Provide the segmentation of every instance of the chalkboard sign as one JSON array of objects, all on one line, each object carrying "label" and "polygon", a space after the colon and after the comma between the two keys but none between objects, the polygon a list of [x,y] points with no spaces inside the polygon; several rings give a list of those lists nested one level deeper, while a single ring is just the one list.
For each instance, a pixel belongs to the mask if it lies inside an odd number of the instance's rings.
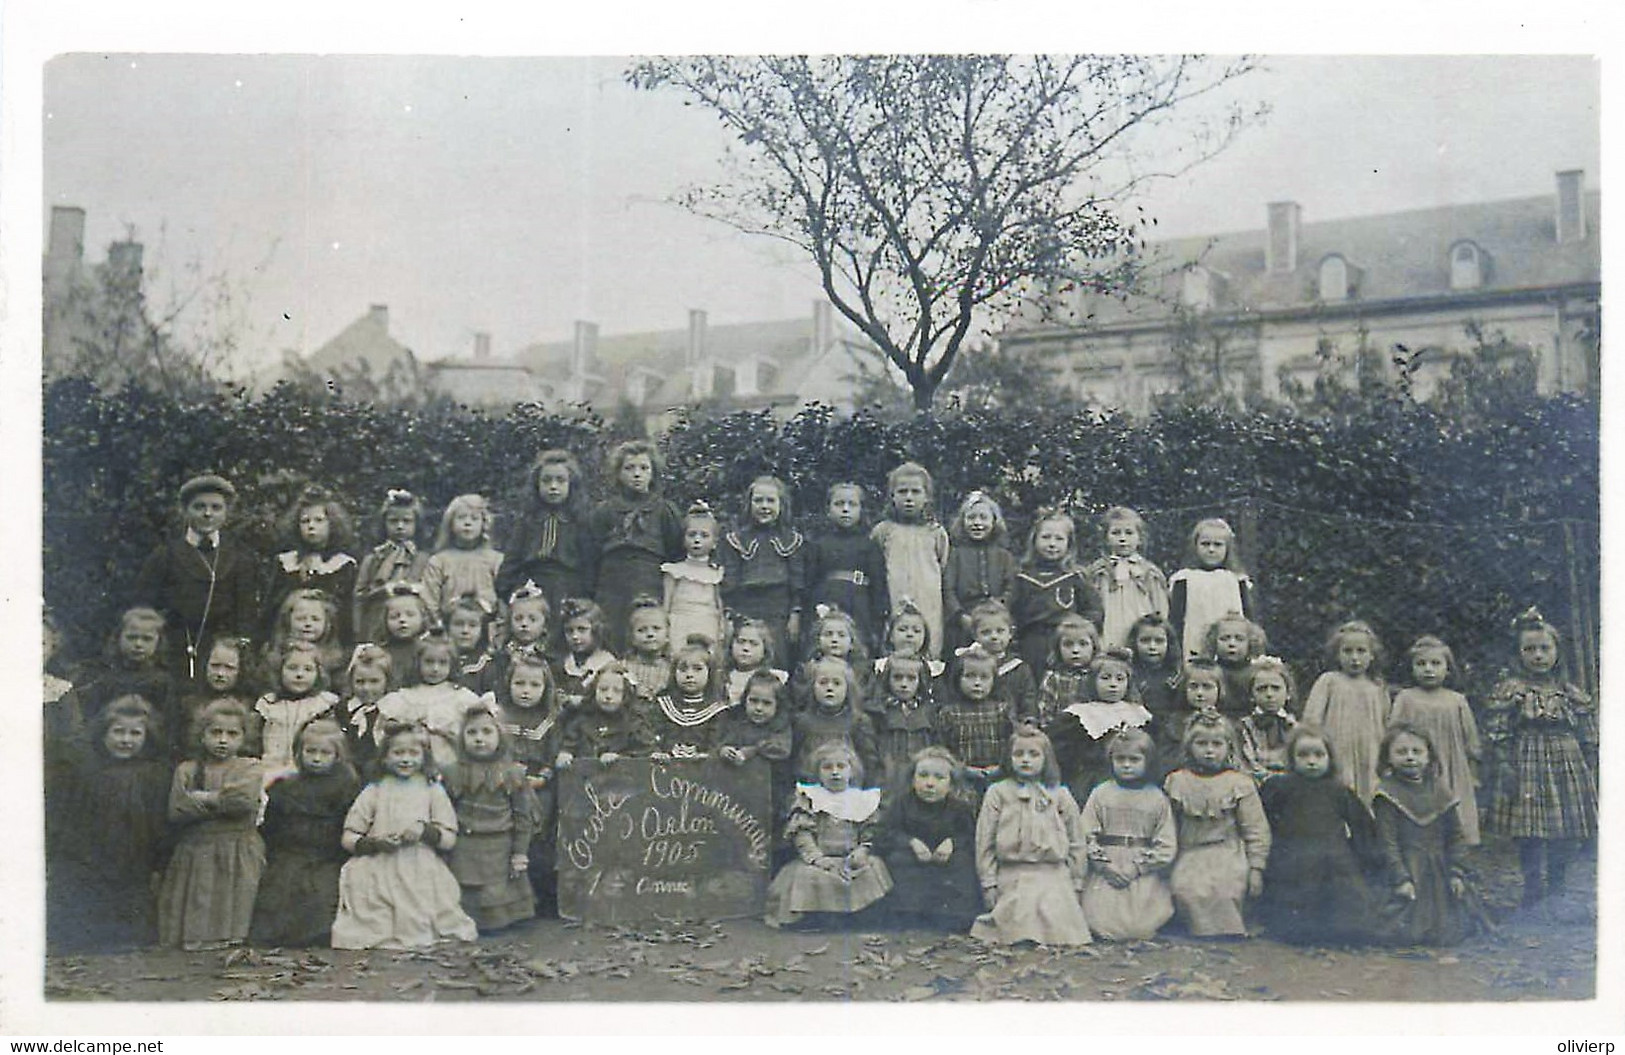
[{"label": "chalkboard sign", "polygon": [[741,766],[713,758],[658,761],[625,758],[605,767],[592,760],[580,760],[560,775],[557,855],[559,912],[567,919],[600,922],[622,922],[653,919],[714,920],[759,915],[763,909],[774,833],[770,810],[770,770],[765,760],[753,759]]}]

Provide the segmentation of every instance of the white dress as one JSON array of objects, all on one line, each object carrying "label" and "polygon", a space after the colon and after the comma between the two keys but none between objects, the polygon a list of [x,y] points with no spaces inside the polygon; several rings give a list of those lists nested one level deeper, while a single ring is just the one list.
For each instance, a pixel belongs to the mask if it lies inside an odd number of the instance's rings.
[{"label": "white dress", "polygon": [[422,723],[430,734],[430,745],[435,766],[443,770],[457,760],[457,741],[464,712],[469,707],[479,702],[479,695],[448,680],[439,684],[410,686],[390,692],[380,699],[377,708],[381,720],[375,723],[375,734],[381,746],[385,720],[409,723]]},{"label": "white dress", "polygon": [[394,851],[353,857],[342,866],[339,883],[339,906],[332,930],[332,947],[343,949],[393,948],[398,949],[424,948],[449,939],[472,941],[478,937],[475,922],[460,909],[461,887],[440,855],[455,844],[457,821],[454,808],[444,789],[418,774],[406,779],[389,776],[364,788],[347,814],[342,842],[352,852],[359,837],[381,838],[394,834],[418,834],[426,821],[441,831],[438,849],[416,842]]},{"label": "white dress", "polygon": [[697,564],[686,560],[662,564],[665,604],[669,628],[668,639],[674,648],[682,646],[691,634],[701,634],[717,647],[722,642],[723,612],[720,589],[724,569],[714,564]]},{"label": "white dress", "polygon": [[1244,584],[1250,585],[1250,579],[1226,568],[1202,569],[1181,567],[1167,580],[1171,592],[1182,582],[1186,585],[1183,624],[1183,647],[1186,658],[1207,654],[1205,638],[1208,628],[1220,618],[1230,613],[1243,611],[1242,589]]}]

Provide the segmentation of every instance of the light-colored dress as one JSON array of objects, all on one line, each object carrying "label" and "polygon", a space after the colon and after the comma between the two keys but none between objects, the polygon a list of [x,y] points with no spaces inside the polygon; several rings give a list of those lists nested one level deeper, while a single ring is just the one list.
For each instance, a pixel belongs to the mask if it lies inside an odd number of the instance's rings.
[{"label": "light-colored dress", "polygon": [[[1095,935],[1108,940],[1149,939],[1174,916],[1174,909],[1166,874],[1176,855],[1176,826],[1168,797],[1153,783],[1129,788],[1112,781],[1095,787],[1082,810],[1081,821],[1092,869],[1082,895],[1083,910]],[[1098,865],[1107,864],[1133,877],[1127,888],[1113,888]]]},{"label": "light-colored dress", "polygon": [[1246,931],[1242,913],[1250,868],[1265,869],[1271,844],[1269,826],[1253,778],[1231,768],[1208,776],[1182,768],[1168,775],[1164,788],[1177,817],[1178,852],[1168,882],[1178,912],[1194,936],[1245,935]]},{"label": "light-colored dress", "polygon": [[908,524],[887,520],[876,525],[870,535],[881,548],[885,558],[888,589],[893,606],[906,597],[920,609],[929,630],[929,657],[935,660],[941,656],[944,636],[943,576],[949,550],[949,540],[945,529],[935,521],[916,524]]},{"label": "light-colored dress", "polygon": [[669,629],[668,639],[674,648],[681,647],[691,634],[701,634],[715,646],[720,646],[723,639],[723,609],[720,587],[724,570],[716,564],[700,564],[684,560],[662,564],[664,601]]},{"label": "light-colored dress", "polygon": [[1167,578],[1159,568],[1140,554],[1125,557],[1104,555],[1084,568],[1084,574],[1101,598],[1103,606],[1102,646],[1127,646],[1132,625],[1142,616],[1154,613],[1167,617],[1169,606],[1169,586]]},{"label": "light-colored dress", "polygon": [[377,708],[381,720],[374,724],[375,739],[382,746],[385,720],[408,723],[422,723],[429,733],[432,756],[437,767],[444,769],[457,761],[457,741],[463,715],[467,708],[479,702],[480,697],[471,690],[449,680],[438,684],[410,686],[390,692],[379,700]]},{"label": "light-colored dress", "polygon": [[[339,905],[332,931],[332,946],[341,949],[393,948],[398,949],[426,948],[446,939],[473,941],[477,936],[476,924],[460,907],[461,891],[457,880],[436,849],[414,841],[394,851],[353,857],[343,865],[340,875]],[[352,853],[360,837],[383,838],[392,835],[418,836],[425,821],[434,825],[440,832],[438,851],[448,851],[455,845],[457,826],[455,811],[445,789],[417,774],[407,779],[390,775],[365,787],[346,815],[342,845]]]},{"label": "light-colored dress", "polygon": [[1170,591],[1181,582],[1185,584],[1185,598],[1182,643],[1187,658],[1206,654],[1206,632],[1213,622],[1232,612],[1244,612],[1243,585],[1250,585],[1250,579],[1226,568],[1203,569],[1195,568],[1180,568],[1168,579]]},{"label": "light-colored dress", "polygon": [[1329,737],[1336,763],[1335,775],[1341,782],[1355,790],[1362,803],[1369,809],[1377,785],[1380,748],[1390,704],[1384,683],[1365,677],[1355,678],[1338,671],[1329,671],[1319,677],[1312,688],[1304,708],[1303,721],[1321,727]]},{"label": "light-colored dress", "polygon": [[496,578],[504,555],[486,543],[472,549],[448,548],[436,551],[429,559],[424,570],[422,582],[429,603],[437,614],[444,616],[453,602],[466,595],[472,595],[485,604],[490,611],[496,611],[498,604]]},{"label": "light-colored dress", "polygon": [[1056,945],[1085,945],[1093,940],[1078,893],[1086,876],[1087,859],[1079,808],[1065,786],[1050,787],[1008,778],[992,785],[983,799],[976,830],[977,874],[984,891],[994,887],[998,894],[993,908],[976,919],[970,935],[982,941],[1007,944],[1027,940]]},{"label": "light-colored dress", "polygon": [[1429,691],[1416,687],[1408,687],[1396,695],[1388,717],[1388,725],[1407,724],[1416,727],[1427,735],[1438,755],[1440,785],[1458,800],[1457,813],[1466,846],[1477,846],[1480,842],[1480,824],[1475,798],[1474,768],[1481,757],[1478,729],[1467,698],[1454,690],[1440,688]]},{"label": "light-colored dress", "polygon": [[[261,776],[258,760],[240,757],[218,762],[184,761],[175,769],[167,812],[172,825],[185,825],[164,874],[158,900],[160,943],[166,946],[193,946],[242,941],[248,935],[255,899],[265,863],[264,847],[255,825],[260,802]],[[200,805],[189,793],[192,789],[218,793],[214,803]]]},{"label": "light-colored dress", "polygon": [[263,722],[261,733],[261,756],[264,778],[267,784],[295,772],[294,745],[298,731],[308,722],[324,715],[336,715],[339,698],[333,693],[324,691],[301,698],[286,698],[272,692],[261,697],[253,707]]},{"label": "light-colored dress", "polygon": [[862,866],[850,872],[821,869],[815,862],[825,857],[846,858],[859,847],[870,848],[875,837],[881,790],[851,788],[836,793],[816,785],[800,785],[784,832],[799,858],[788,863],[776,875],[768,891],[765,921],[771,928],[794,922],[807,912],[851,914],[875,903],[892,889],[892,880],[883,858],[872,853]]}]

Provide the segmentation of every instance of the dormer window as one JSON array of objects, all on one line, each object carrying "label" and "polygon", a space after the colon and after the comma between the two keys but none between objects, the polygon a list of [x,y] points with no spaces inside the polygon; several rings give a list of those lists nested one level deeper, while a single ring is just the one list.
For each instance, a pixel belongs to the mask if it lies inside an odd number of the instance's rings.
[{"label": "dormer window", "polygon": [[1319,299],[1325,302],[1344,301],[1350,297],[1350,274],[1348,264],[1342,256],[1333,254],[1323,259],[1319,269]]},{"label": "dormer window", "polygon": [[1471,241],[1463,241],[1454,245],[1450,252],[1450,288],[1454,290],[1474,289],[1482,286],[1484,281],[1485,261],[1483,252]]},{"label": "dormer window", "polygon": [[1198,264],[1194,264],[1187,267],[1180,275],[1179,300],[1184,307],[1199,311],[1207,311],[1218,307],[1226,295],[1228,281],[1225,275]]}]

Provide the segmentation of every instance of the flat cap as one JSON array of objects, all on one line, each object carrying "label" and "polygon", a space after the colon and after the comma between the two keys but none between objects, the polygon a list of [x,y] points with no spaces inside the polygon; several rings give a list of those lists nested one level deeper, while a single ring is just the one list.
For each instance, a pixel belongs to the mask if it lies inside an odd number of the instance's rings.
[{"label": "flat cap", "polygon": [[236,491],[233,485],[223,477],[215,474],[203,474],[194,477],[185,482],[179,490],[179,502],[183,505],[187,504],[191,498],[200,493],[216,493],[224,496],[229,501],[236,499]]}]

